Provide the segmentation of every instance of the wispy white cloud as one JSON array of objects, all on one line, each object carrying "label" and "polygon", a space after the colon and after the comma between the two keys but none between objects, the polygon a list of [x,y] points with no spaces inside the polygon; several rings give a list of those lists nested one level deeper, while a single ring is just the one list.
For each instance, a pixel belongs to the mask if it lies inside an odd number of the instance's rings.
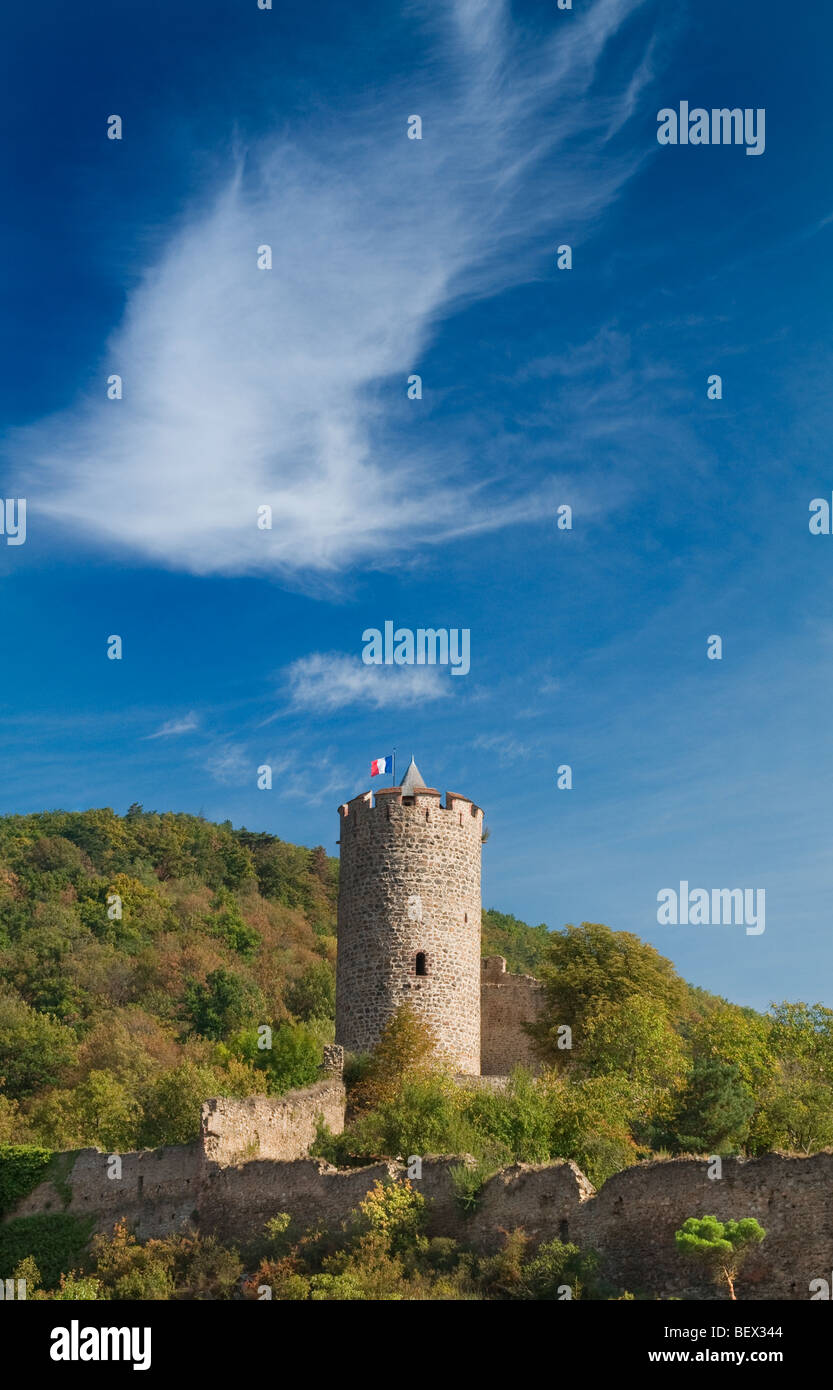
[{"label": "wispy white cloud", "polygon": [[532,750],[530,746],[508,735],[483,735],[475,739],[472,746],[476,749],[494,753],[501,765],[507,765],[523,761],[532,756]]},{"label": "wispy white cloud", "polygon": [[181,718],[167,721],[154,733],[147,736],[147,740],[177,736],[197,730],[199,726],[199,720],[195,712],[191,711]]},{"label": "wispy white cloud", "polygon": [[239,786],[250,780],[254,785],[257,764],[251,758],[244,747],[238,744],[226,743],[213,748],[202,757],[203,765],[213,778],[222,785]]},{"label": "wispy white cloud", "polygon": [[314,653],[297,660],[288,668],[287,679],[293,706],[297,709],[327,712],[351,705],[379,708],[414,705],[442,698],[449,693],[450,676],[447,669],[425,666],[382,666],[364,665],[359,658],[337,653]]},{"label": "wispy white cloud", "polygon": [[[430,59],[418,75],[424,139],[407,140],[408,93],[401,81],[359,112],[323,117],[295,138],[276,136],[249,150],[224,186],[172,231],[166,250],[129,296],[124,320],[111,337],[89,399],[13,438],[12,452],[40,509],[64,526],[166,566],[196,573],[273,573],[281,576],[326,575],[362,561],[395,564],[401,518],[407,516],[409,547],[541,515],[547,496],[531,495],[528,481],[472,484],[462,449],[450,439],[429,454],[396,442],[384,403],[403,397],[406,375],[418,365],[438,318],[461,303],[541,274],[555,237],[573,239],[611,203],[634,167],[620,152],[608,158],[606,144],[630,112],[651,64],[625,63],[619,89],[595,87],[596,64],[641,0],[602,0],[560,18],[544,41],[517,33],[503,0],[457,0],[418,9],[433,35]],[[103,379],[111,371],[124,377],[123,400],[104,400]],[[258,270],[255,249],[266,242],[273,247],[274,269]],[[256,528],[257,508],[267,503],[274,513],[271,531]]]}]

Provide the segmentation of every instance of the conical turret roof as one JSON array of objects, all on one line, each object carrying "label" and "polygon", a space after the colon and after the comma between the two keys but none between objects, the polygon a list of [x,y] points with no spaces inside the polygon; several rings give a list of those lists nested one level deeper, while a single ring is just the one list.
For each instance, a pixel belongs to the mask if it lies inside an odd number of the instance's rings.
[{"label": "conical turret roof", "polygon": [[412,755],[410,763],[400,784],[403,795],[413,795],[416,790],[428,786],[416,765]]}]

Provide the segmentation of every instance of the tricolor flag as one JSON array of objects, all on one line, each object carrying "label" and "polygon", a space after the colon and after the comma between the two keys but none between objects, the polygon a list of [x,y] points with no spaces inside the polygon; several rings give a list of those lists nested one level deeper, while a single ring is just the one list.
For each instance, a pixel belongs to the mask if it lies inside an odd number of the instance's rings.
[{"label": "tricolor flag", "polygon": [[371,777],[387,773],[393,771],[393,755],[379,758],[371,762]]}]

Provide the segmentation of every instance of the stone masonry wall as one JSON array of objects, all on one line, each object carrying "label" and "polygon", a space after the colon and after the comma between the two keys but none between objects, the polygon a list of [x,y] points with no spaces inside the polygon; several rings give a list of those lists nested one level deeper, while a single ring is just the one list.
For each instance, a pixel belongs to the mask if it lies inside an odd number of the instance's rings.
[{"label": "stone masonry wall", "polygon": [[535,1072],[540,1065],[533,1043],[522,1024],[536,1020],[544,999],[544,987],[539,981],[528,975],[506,974],[506,960],[498,955],[482,960],[481,977],[481,1075],[508,1075],[516,1065],[525,1065]]},{"label": "stone masonry wall", "polygon": [[305,1089],[294,1090],[282,1097],[252,1096],[243,1099],[217,1098],[204,1102],[201,1115],[201,1144],[205,1160],[222,1166],[240,1163],[252,1158],[290,1160],[305,1157],[315,1138],[319,1118],[323,1118],[333,1133],[340,1133],[344,1127],[346,1092],[340,1080],[331,1077]]},{"label": "stone masonry wall", "polygon": [[[432,1027],[440,1049],[460,1073],[480,1073],[480,880],[482,811],[466,798],[447,792],[444,807],[436,790],[424,789],[404,799],[400,787],[376,793],[375,805],[369,792],[340,807],[341,822],[336,1011],[336,1040],[350,1051],[365,1052],[373,1049],[384,1026],[407,999]],[[424,956],[425,974],[417,974],[417,955]]]},{"label": "stone masonry wall", "polygon": [[17,1206],[14,1216],[66,1211],[80,1217],[93,1216],[95,1231],[110,1231],[116,1222],[124,1218],[142,1240],[199,1225],[212,1177],[218,1181],[225,1166],[243,1164],[233,1171],[243,1173],[246,1159],[255,1157],[293,1162],[306,1156],[315,1137],[318,1118],[322,1117],[335,1134],[344,1128],[346,1093],[340,1077],[340,1049],[329,1047],[331,1071],[312,1087],[291,1091],[280,1097],[252,1096],[244,1099],[216,1098],[202,1105],[200,1140],[192,1144],[111,1155],[88,1148],[66,1156],[72,1163],[66,1180],[72,1195],[68,1206],[52,1182],[43,1182]]},{"label": "stone masonry wall", "polygon": [[[699,1269],[676,1254],[673,1233],[688,1216],[756,1217],[767,1232],[765,1241],[750,1254],[738,1282],[739,1299],[810,1299],[810,1281],[829,1277],[833,1255],[833,1151],[826,1151],[806,1158],[775,1154],[749,1160],[725,1159],[721,1179],[709,1179],[709,1159],[687,1158],[641,1164],[613,1175],[597,1194],[573,1162],[507,1166],[484,1184],[475,1214],[466,1217],[455,1202],[450,1170],[466,1157],[426,1157],[416,1187],[428,1200],[429,1234],[451,1236],[484,1252],[499,1249],[508,1230],[523,1228],[534,1243],[557,1238],[601,1254],[601,1273],[615,1288],[633,1293],[690,1299],[724,1298]],[[10,1214],[18,1216],[53,1210],[95,1216],[95,1229],[106,1231],[124,1216],[143,1240],[192,1226],[236,1242],[261,1232],[265,1222],[279,1211],[289,1212],[299,1229],[320,1223],[335,1227],[349,1216],[377,1182],[406,1177],[403,1164],[388,1160],[362,1169],[338,1170],[311,1158],[288,1162],[262,1159],[224,1167],[206,1159],[199,1144],[122,1156],[122,1179],[107,1178],[108,1156],[89,1149],[79,1152],[67,1180],[73,1195],[68,1209],[52,1183],[44,1182]]]},{"label": "stone masonry wall", "polygon": [[121,1173],[109,1155],[90,1148],[78,1151],[66,1180],[71,1192],[71,1201],[65,1206],[63,1197],[50,1181],[42,1183],[9,1214],[16,1217],[52,1212],[94,1218],[93,1231],[108,1232],[123,1218],[142,1240],[162,1236],[187,1227],[197,1221],[203,1172],[201,1146],[194,1144],[121,1154]]},{"label": "stone masonry wall", "polygon": [[723,1297],[693,1265],[677,1256],[673,1236],[686,1217],[712,1214],[723,1220],[756,1217],[767,1233],[765,1240],[748,1255],[738,1282],[739,1299],[808,1299],[811,1279],[829,1278],[833,1260],[833,1152],[826,1151],[804,1158],[774,1153],[750,1160],[723,1159],[721,1179],[708,1178],[708,1159],[686,1158],[642,1164],[617,1173],[580,1210],[574,1227],[577,1243],[602,1251],[606,1276],[632,1292],[643,1291],[681,1298]]}]

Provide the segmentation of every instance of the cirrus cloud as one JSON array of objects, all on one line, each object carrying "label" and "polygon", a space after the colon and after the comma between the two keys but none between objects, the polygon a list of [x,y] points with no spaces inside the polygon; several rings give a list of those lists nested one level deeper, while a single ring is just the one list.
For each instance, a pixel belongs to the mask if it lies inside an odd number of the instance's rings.
[{"label": "cirrus cloud", "polygon": [[[416,77],[425,124],[421,142],[405,138],[408,94],[400,82],[353,112],[319,116],[297,134],[265,137],[238,162],[225,183],[171,231],[166,248],[128,296],[126,312],[106,347],[94,393],[70,410],[14,435],[11,449],[40,511],[71,532],[161,565],[200,574],[270,573],[282,578],[333,574],[364,562],[399,564],[398,523],[407,514],[410,550],[456,536],[541,518],[552,493],[512,468],[489,480],[450,432],[425,448],[400,439],[390,412],[443,317],[464,303],[539,276],[555,236],[577,235],[613,202],[636,163],[607,148],[631,113],[650,64],[624,61],[619,83],[596,84],[596,69],[610,39],[619,34],[642,0],[597,0],[533,41],[514,28],[503,0],[457,0],[449,6],[416,6],[425,26],[425,55]],[[102,400],[101,372],[123,376],[123,400]],[[258,270],[255,250],[268,242],[274,269]],[[271,506],[272,529],[257,529],[257,511]]]},{"label": "cirrus cloud", "polygon": [[287,677],[293,706],[298,709],[328,712],[350,705],[362,705],[377,709],[418,704],[443,698],[449,694],[448,672],[435,667],[364,665],[359,658],[337,653],[314,653],[297,660],[288,668]]}]

